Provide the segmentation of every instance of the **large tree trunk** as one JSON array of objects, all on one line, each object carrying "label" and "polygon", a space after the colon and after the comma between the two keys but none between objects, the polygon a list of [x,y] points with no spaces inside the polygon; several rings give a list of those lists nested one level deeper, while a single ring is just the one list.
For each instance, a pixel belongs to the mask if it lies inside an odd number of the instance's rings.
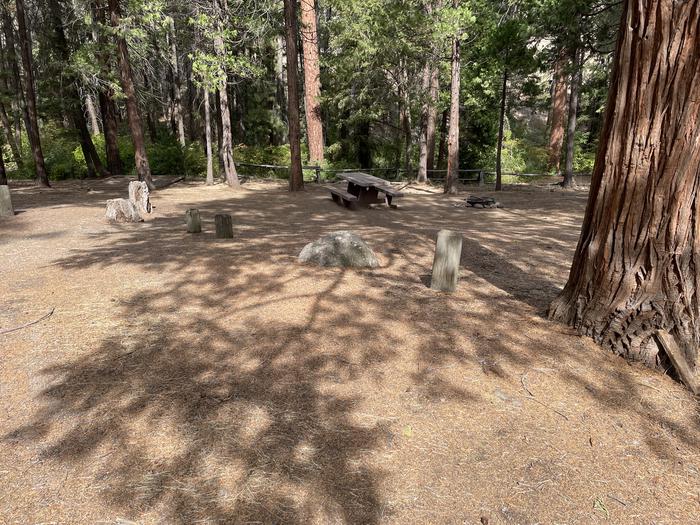
[{"label": "large tree trunk", "polygon": [[301,18],[302,24],[301,33],[303,52],[304,85],[305,89],[305,107],[309,153],[309,161],[313,164],[321,164],[324,159],[324,144],[320,97],[321,92],[317,21],[315,0],[300,0]]},{"label": "large tree trunk", "polygon": [[100,134],[100,127],[96,109],[93,101],[93,97],[88,93],[85,97],[85,104],[89,119],[90,125],[90,131],[91,135],[95,136]]},{"label": "large tree trunk", "polygon": [[[460,42],[457,36],[453,37],[452,50],[451,85],[451,96],[448,139],[447,172],[445,179],[444,193],[456,193],[456,184],[459,174],[459,129],[460,117],[459,113],[460,105]],[[458,5],[458,0],[454,0],[452,5],[456,8]]]},{"label": "large tree trunk", "polygon": [[688,366],[697,372],[700,343],[700,188],[700,15],[698,3],[666,0],[627,0],[623,14],[614,70],[612,75],[604,126],[597,155],[582,231],[567,284],[550,308],[550,317],[571,325],[618,354],[655,366],[661,357],[659,333],[670,333]]},{"label": "large tree trunk", "polygon": [[19,160],[18,166],[22,166],[21,155],[22,146],[21,137],[21,129],[23,120],[26,128],[29,122],[29,117],[24,97],[20,71],[17,59],[17,53],[14,35],[14,28],[12,19],[7,9],[2,9],[3,27],[3,31],[5,38],[5,45],[7,66],[11,73],[8,79],[8,88],[16,94],[13,102],[15,111],[13,112],[14,124],[14,142],[16,146]]},{"label": "large tree trunk", "polygon": [[[151,190],[155,189],[146,152],[142,123],[139,111],[129,54],[126,39],[118,30],[115,35],[121,83],[126,99],[127,114],[135,153],[135,164],[139,180],[144,181]],[[111,24],[114,29],[119,27],[121,15],[120,11],[119,0],[108,0]]]},{"label": "large tree trunk", "polygon": [[561,156],[564,136],[564,127],[566,118],[567,84],[566,66],[567,62],[565,55],[563,53],[557,59],[555,63],[553,81],[551,105],[550,127],[548,153],[548,171],[554,171],[558,174],[560,171]]},{"label": "large tree trunk", "polygon": [[583,52],[579,49],[572,53],[573,57],[572,61],[574,69],[571,78],[571,84],[569,100],[567,134],[566,165],[562,187],[571,187],[575,185],[574,168],[575,142],[575,136],[577,124],[577,116],[579,92],[582,79],[582,71],[583,67],[581,57]]},{"label": "large tree trunk", "polygon": [[[221,121],[220,148],[220,157],[225,179],[228,185],[235,188],[241,186],[237,173],[233,157],[233,143],[231,122],[228,99],[227,80],[227,75],[223,72],[221,81],[218,87],[219,105],[219,112]],[[223,20],[221,0],[214,0],[214,12],[216,17],[217,29],[214,39],[214,45],[215,51],[218,55],[223,57],[226,51],[222,34]]]},{"label": "large tree trunk", "polygon": [[301,160],[298,80],[297,63],[298,59],[297,42],[296,0],[284,0],[285,33],[287,62],[288,104],[289,137],[291,158],[291,163],[289,177],[289,183],[290,191],[299,191],[303,189],[303,176]]},{"label": "large tree trunk", "polygon": [[429,98],[427,126],[427,155],[426,174],[435,168],[435,149],[436,139],[437,117],[437,104],[439,93],[439,67],[433,66],[431,76]]},{"label": "large tree trunk", "polygon": [[506,113],[507,93],[508,71],[507,67],[504,67],[502,78],[502,84],[500,108],[499,121],[499,126],[497,142],[496,163],[496,176],[495,191],[502,191],[502,155],[504,136],[504,129]]},{"label": "large tree trunk", "polygon": [[23,0],[15,0],[17,20],[18,20],[18,34],[25,79],[24,80],[25,97],[28,115],[27,130],[32,151],[36,175],[36,181],[39,186],[50,187],[42,150],[39,132],[33,69],[31,47],[27,26]]}]

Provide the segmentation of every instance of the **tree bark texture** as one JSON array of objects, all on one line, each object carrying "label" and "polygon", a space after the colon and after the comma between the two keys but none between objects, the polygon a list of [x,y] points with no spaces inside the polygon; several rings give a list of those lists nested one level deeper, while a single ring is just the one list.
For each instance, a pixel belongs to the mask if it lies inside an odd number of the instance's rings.
[{"label": "tree bark texture", "polygon": [[135,154],[135,162],[138,179],[147,183],[149,189],[155,189],[146,152],[142,123],[138,107],[136,92],[126,39],[119,28],[121,14],[118,0],[108,0],[111,25],[116,31],[115,37],[117,46],[117,52],[122,89],[126,98],[127,113]]},{"label": "tree bark texture", "polygon": [[26,17],[23,0],[15,0],[16,12],[18,23],[18,33],[21,56],[24,72],[24,86],[27,111],[27,130],[36,172],[36,181],[39,186],[50,187],[40,139],[34,82],[31,46],[30,39],[26,23]]},{"label": "tree bark texture", "polygon": [[182,81],[178,59],[176,36],[174,18],[169,18],[169,31],[168,35],[170,46],[170,59],[172,72],[173,104],[173,118],[175,122],[179,142],[183,149],[186,145],[185,127],[184,123],[182,103]]},{"label": "tree bark texture", "polygon": [[204,92],[205,136],[206,157],[207,161],[206,176],[206,185],[214,185],[213,166],[213,157],[212,146],[210,109],[209,96],[209,92],[205,87]]},{"label": "tree bark texture", "polygon": [[313,164],[321,164],[324,159],[324,143],[322,117],[320,103],[321,89],[317,21],[317,15],[315,0],[300,0],[301,18],[301,36],[303,52],[303,61],[307,136],[309,151],[309,161]]},{"label": "tree bark texture", "polygon": [[[221,122],[221,139],[220,158],[226,182],[228,185],[234,188],[240,187],[240,183],[237,173],[233,157],[233,141],[228,97],[227,80],[227,75],[224,73],[221,81],[218,87],[219,103],[219,110]],[[223,57],[226,51],[222,33],[223,29],[223,12],[220,3],[221,0],[214,0],[215,14],[217,21],[217,30],[214,39],[214,44],[215,52],[219,55]]]},{"label": "tree bark texture", "polygon": [[[456,185],[459,175],[459,126],[460,120],[459,116],[460,102],[460,42],[457,36],[453,37],[452,50],[451,85],[451,98],[449,122],[447,163],[447,173],[445,178],[444,193],[456,193]],[[454,0],[454,7],[457,7],[457,0]]]},{"label": "tree bark texture", "polygon": [[574,68],[571,77],[571,85],[569,99],[567,135],[566,164],[564,178],[562,182],[562,187],[571,187],[575,185],[574,168],[575,142],[575,136],[577,124],[577,116],[579,93],[582,80],[582,70],[583,66],[581,58],[581,54],[582,50],[578,49],[573,51],[572,61]]},{"label": "tree bark texture", "polygon": [[616,353],[655,366],[663,356],[659,351],[659,334],[664,330],[672,337],[689,367],[697,373],[700,342],[700,100],[700,8],[698,3],[670,0],[626,0],[602,133],[582,230],[567,285],[550,307],[550,317],[568,324]]},{"label": "tree bark texture", "polygon": [[301,161],[298,77],[297,64],[298,60],[297,39],[296,0],[284,0],[285,36],[286,40],[288,99],[289,143],[290,141],[291,163],[289,177],[289,183],[290,191],[299,191],[303,189],[303,175]]},{"label": "tree bark texture", "polygon": [[563,54],[555,61],[552,94],[551,107],[550,128],[548,150],[548,170],[560,173],[561,154],[565,132],[564,128],[566,120],[567,94],[568,88],[567,84],[566,65],[567,61]]}]

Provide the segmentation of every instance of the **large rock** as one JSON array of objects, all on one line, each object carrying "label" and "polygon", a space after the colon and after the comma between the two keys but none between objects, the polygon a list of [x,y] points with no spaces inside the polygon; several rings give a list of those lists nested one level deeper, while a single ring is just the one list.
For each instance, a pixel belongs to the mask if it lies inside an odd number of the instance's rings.
[{"label": "large rock", "polygon": [[150,214],[152,209],[150,201],[150,192],[146,183],[141,181],[131,181],[128,190],[129,196],[129,200],[133,203],[140,214]]},{"label": "large rock", "polygon": [[369,246],[355,233],[348,231],[337,231],[322,237],[304,247],[299,256],[299,262],[309,263],[327,267],[369,267],[373,268],[379,266],[379,262],[376,256]]},{"label": "large rock", "polygon": [[111,222],[117,223],[136,222],[144,221],[136,207],[136,206],[132,201],[125,199],[111,199],[107,201],[106,210],[106,218]]}]

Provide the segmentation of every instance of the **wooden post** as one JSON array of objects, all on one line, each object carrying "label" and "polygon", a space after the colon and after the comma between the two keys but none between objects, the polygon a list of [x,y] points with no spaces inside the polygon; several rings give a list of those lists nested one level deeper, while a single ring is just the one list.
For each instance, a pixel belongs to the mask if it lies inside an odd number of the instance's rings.
[{"label": "wooden post", "polygon": [[459,277],[459,270],[462,248],[462,237],[461,233],[448,230],[440,230],[438,234],[432,272],[431,289],[441,291],[452,292],[456,289]]},{"label": "wooden post", "polygon": [[0,217],[14,216],[14,212],[12,204],[10,195],[9,186],[5,185],[0,185]]},{"label": "wooden post", "polygon": [[187,233],[201,233],[201,222],[199,210],[194,208],[186,210]]},{"label": "wooden post", "polygon": [[215,218],[216,238],[233,238],[233,234],[232,219],[231,215],[225,214],[217,214]]}]

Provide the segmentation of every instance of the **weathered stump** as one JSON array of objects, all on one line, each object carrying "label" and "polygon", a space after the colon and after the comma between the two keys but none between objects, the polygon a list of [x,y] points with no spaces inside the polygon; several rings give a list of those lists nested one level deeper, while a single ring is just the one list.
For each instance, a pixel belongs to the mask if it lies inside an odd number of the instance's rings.
[{"label": "weathered stump", "polygon": [[134,205],[140,214],[150,214],[152,209],[150,201],[150,192],[146,183],[141,181],[131,181],[128,188],[129,199]]},{"label": "weathered stump", "polygon": [[0,185],[0,217],[14,216],[14,210],[12,205],[10,193],[9,186],[5,185]]},{"label": "weathered stump", "polygon": [[231,215],[225,214],[215,214],[215,220],[216,238],[233,238],[233,232],[232,219]]},{"label": "weathered stump", "polygon": [[194,208],[186,210],[187,233],[201,233],[201,222],[199,210]]},{"label": "weathered stump", "polygon": [[438,232],[435,255],[432,270],[431,289],[441,291],[452,292],[456,289],[459,277],[459,270],[462,248],[462,237],[461,233],[448,230],[442,230]]},{"label": "weathered stump", "polygon": [[132,201],[125,199],[111,199],[106,202],[106,217],[108,221],[116,223],[143,222],[143,220],[136,206]]}]

